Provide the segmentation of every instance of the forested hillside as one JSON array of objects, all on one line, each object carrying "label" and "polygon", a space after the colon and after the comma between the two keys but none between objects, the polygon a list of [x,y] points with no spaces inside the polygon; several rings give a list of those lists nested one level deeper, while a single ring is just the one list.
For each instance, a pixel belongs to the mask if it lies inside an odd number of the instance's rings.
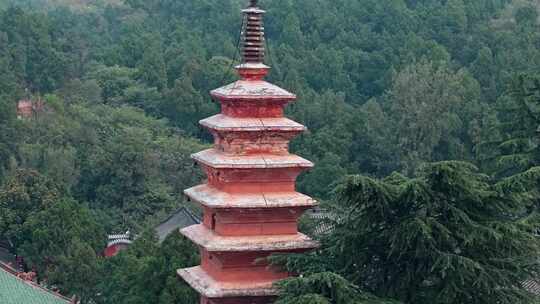
[{"label": "forested hillside", "polygon": [[73,10],[79,11],[100,10],[103,6],[108,5],[119,6],[123,5],[123,0],[15,0],[0,0],[0,6],[6,7],[11,5],[15,5],[20,7],[24,7],[33,10],[39,9],[44,10],[48,10],[55,9],[58,7],[68,7]]},{"label": "forested hillside", "polygon": [[[333,223],[340,238],[330,236],[321,252],[330,256],[348,255],[356,264],[320,263],[320,255],[290,262],[315,279],[306,283],[314,298],[289,290],[281,303],[370,303],[379,299],[355,294],[358,286],[374,295],[409,303],[532,303],[529,295],[522,291],[503,293],[505,288],[513,289],[535,272],[492,262],[520,256],[533,271],[538,265],[529,258],[538,248],[528,244],[538,202],[540,151],[540,32],[538,7],[535,2],[503,0],[262,0],[261,5],[269,12],[266,21],[269,80],[299,95],[299,101],[288,108],[288,115],[310,129],[292,144],[292,151],[316,163],[316,168],[300,178],[300,190],[323,201],[369,202],[368,197],[392,206],[387,213],[355,213],[343,205],[334,206],[336,214],[354,214],[352,221]],[[143,231],[183,204],[182,190],[199,182],[201,175],[188,156],[211,142],[209,135],[198,125],[198,121],[219,111],[207,92],[236,79],[231,67],[239,61],[237,46],[241,20],[240,11],[246,0],[156,0],[90,1],[0,0],[0,235],[9,239],[39,275],[68,295],[77,294],[86,303],[194,303],[194,294],[175,279],[174,268],[198,262],[192,248],[177,235],[158,247],[156,237]],[[445,240],[417,239],[411,233],[407,243],[360,245],[345,236],[361,232],[366,239],[374,232],[359,223],[370,218],[375,226],[391,221],[406,231],[410,228],[442,230]],[[108,234],[128,230],[143,235],[130,250],[107,262],[98,258]],[[467,278],[434,277],[422,259],[409,253],[417,249],[413,239],[426,248],[444,248],[446,265],[442,256],[428,258],[444,271],[475,268]],[[432,297],[449,283],[472,287],[478,274],[497,276],[508,285],[478,280],[485,302],[468,293],[446,290],[437,302]],[[420,281],[376,264],[387,258],[378,251],[379,260],[355,256],[360,250],[390,250],[393,266],[403,271],[411,260],[420,268],[412,270]],[[459,213],[466,225],[457,225],[449,219],[442,223],[409,221],[402,212],[421,217],[429,213],[446,212],[449,208]],[[17,102],[22,99],[44,100],[45,108],[28,119],[16,119]],[[481,267],[473,263],[478,257],[472,252],[498,250],[497,238],[516,237],[514,242]],[[334,294],[317,283],[320,272],[331,273],[341,291],[357,295],[336,299]],[[486,231],[467,240],[467,232],[449,233],[461,227]],[[461,199],[480,206],[476,211],[452,203]],[[456,245],[464,251],[463,260],[450,260]],[[504,215],[506,222],[495,228],[486,224]],[[332,250],[350,245],[358,251],[342,252]],[[515,277],[496,271],[517,268]],[[396,247],[411,254],[405,257],[393,251]],[[445,202],[433,206],[430,197]],[[347,175],[364,174],[360,181]],[[495,210],[484,206],[496,200]],[[423,202],[416,207],[413,197]]]}]

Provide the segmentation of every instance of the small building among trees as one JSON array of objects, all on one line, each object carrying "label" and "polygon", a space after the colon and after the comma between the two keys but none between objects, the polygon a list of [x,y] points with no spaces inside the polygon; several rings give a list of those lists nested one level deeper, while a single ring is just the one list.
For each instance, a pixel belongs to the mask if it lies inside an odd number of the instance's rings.
[{"label": "small building among trees", "polygon": [[131,234],[128,230],[125,234],[119,234],[109,235],[108,238],[108,243],[106,248],[104,251],[103,255],[106,257],[111,257],[115,256],[121,251],[127,249],[132,242],[131,238]]},{"label": "small building among trees", "polygon": [[[186,207],[182,207],[172,214],[158,225],[154,229],[161,243],[166,239],[168,235],[181,229],[193,225],[201,223],[201,219],[188,209]],[[128,248],[132,243],[133,238],[134,240],[138,236],[132,236],[129,231],[124,234],[116,234],[108,236],[108,243],[106,248],[102,254],[106,257],[111,257],[116,256],[119,252]]]},{"label": "small building among trees", "polygon": [[18,101],[17,106],[17,115],[18,119],[28,119],[33,117],[36,113],[43,112],[45,107],[45,105],[44,101],[40,98],[36,100],[32,100],[28,98],[24,99],[22,99]]}]

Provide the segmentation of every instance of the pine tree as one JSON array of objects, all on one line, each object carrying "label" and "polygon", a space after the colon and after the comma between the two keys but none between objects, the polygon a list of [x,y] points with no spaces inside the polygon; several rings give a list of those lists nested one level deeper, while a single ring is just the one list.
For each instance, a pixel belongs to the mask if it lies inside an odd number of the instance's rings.
[{"label": "pine tree", "polygon": [[179,126],[189,134],[197,135],[201,135],[201,129],[198,123],[199,120],[210,115],[216,111],[214,104],[204,99],[198,91],[194,88],[192,80],[187,74],[186,76],[176,80],[173,88],[169,90],[165,95],[165,98],[161,105],[161,110],[164,116],[170,119],[173,125]]},{"label": "pine tree", "polygon": [[[282,303],[304,303],[287,300],[294,296],[298,298],[316,293],[329,301],[320,303],[340,304],[341,293],[350,291],[346,286],[359,286],[360,290],[412,304],[453,304],[472,303],[479,304],[498,303],[502,304],[531,303],[533,296],[523,289],[522,282],[536,276],[540,268],[540,244],[534,233],[540,219],[534,206],[540,196],[540,170],[533,169],[521,175],[506,179],[496,184],[470,164],[461,162],[442,162],[425,166],[416,178],[410,179],[398,174],[379,180],[361,176],[350,176],[336,190],[336,202],[332,204],[332,216],[327,221],[334,227],[332,232],[322,237],[320,251],[312,254],[287,257],[286,267],[291,271],[303,274],[303,279],[282,283]],[[302,287],[302,291],[292,292],[290,283]],[[274,257],[274,263],[284,263],[284,256]],[[334,274],[342,276],[348,283],[341,282]]]},{"label": "pine tree", "polygon": [[388,92],[386,99],[389,109],[389,116],[393,123],[394,141],[398,148],[397,155],[401,163],[402,171],[410,176],[424,162],[453,159],[469,159],[467,143],[471,140],[466,132],[471,121],[477,116],[480,87],[474,78],[465,70],[461,70],[456,73],[445,63],[436,63],[423,60],[415,64],[406,67],[394,77],[392,88]]},{"label": "pine tree", "polygon": [[147,41],[147,45],[143,52],[142,59],[138,67],[139,69],[140,79],[146,84],[152,87],[156,87],[160,90],[164,89],[167,84],[167,76],[166,67],[163,55],[161,37],[156,34],[148,34],[145,38]]},{"label": "pine tree", "polygon": [[499,129],[503,136],[500,142],[496,143],[499,156],[497,159],[497,173],[501,176],[507,176],[524,171],[535,166],[540,165],[539,139],[540,123],[540,75],[531,75],[523,74],[516,77],[510,85],[509,93],[500,100],[500,122]]},{"label": "pine tree", "polygon": [[310,275],[306,277],[293,278],[283,281],[278,284],[282,291],[281,297],[275,304],[385,304],[398,303],[393,301],[379,299],[371,295],[361,291],[358,287],[339,275],[329,272],[323,272]]},{"label": "pine tree", "polygon": [[3,95],[0,91],[0,181],[3,179],[11,158],[16,154],[20,140],[16,120],[15,109],[16,105],[8,95]]}]

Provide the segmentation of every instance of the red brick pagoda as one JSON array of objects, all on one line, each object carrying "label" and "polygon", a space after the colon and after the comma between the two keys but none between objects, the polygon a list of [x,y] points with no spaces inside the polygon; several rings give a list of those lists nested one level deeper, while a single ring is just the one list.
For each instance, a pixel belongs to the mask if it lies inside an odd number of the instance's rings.
[{"label": "red brick pagoda", "polygon": [[214,148],[197,153],[191,156],[201,165],[208,177],[207,183],[184,191],[189,198],[201,204],[204,210],[203,224],[181,229],[182,233],[199,246],[202,260],[200,266],[177,271],[180,276],[201,294],[201,304],[265,304],[274,302],[277,293],[272,284],[291,275],[267,264],[264,259],[274,253],[304,252],[317,246],[316,242],[298,232],[298,219],[307,210],[315,205],[315,201],[295,190],[296,179],[301,172],[312,167],[312,163],[298,156],[288,153],[289,141],[304,131],[305,127],[284,117],[284,107],[295,100],[297,96],[263,80],[269,69],[264,63],[264,37],[263,16],[265,12],[258,7],[256,0],[251,0],[248,8],[244,10],[242,64],[236,67],[241,80],[211,92],[212,97],[221,103],[221,114],[202,120],[201,124],[211,132],[215,139]]}]

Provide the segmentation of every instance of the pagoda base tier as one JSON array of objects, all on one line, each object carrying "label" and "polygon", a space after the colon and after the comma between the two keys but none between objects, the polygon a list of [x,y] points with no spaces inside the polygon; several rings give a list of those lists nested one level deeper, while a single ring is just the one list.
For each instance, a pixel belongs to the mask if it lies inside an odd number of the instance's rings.
[{"label": "pagoda base tier", "polygon": [[239,298],[239,297],[230,298],[212,299],[202,297],[200,304],[205,304],[270,304],[275,302],[276,298],[277,297],[243,297]]},{"label": "pagoda base tier", "polygon": [[[205,298],[210,299],[217,299],[241,297],[264,297],[269,298],[274,297],[278,294],[276,289],[273,286],[274,281],[263,281],[241,282],[223,282],[217,281],[206,273],[200,266],[184,269],[178,269],[177,274],[183,279],[193,288]],[[228,303],[226,302],[214,302],[217,303]],[[243,302],[234,302],[237,303],[245,303]],[[252,302],[244,302],[248,304]]]}]

